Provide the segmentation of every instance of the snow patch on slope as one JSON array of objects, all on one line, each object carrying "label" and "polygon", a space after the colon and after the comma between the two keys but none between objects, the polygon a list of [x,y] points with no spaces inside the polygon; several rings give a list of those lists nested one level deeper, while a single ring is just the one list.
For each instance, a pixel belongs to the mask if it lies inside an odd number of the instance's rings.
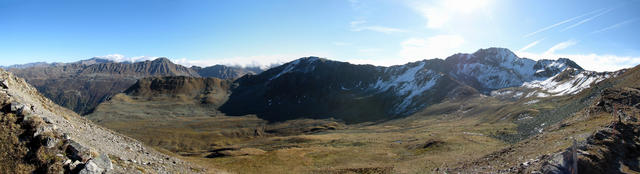
[{"label": "snow patch on slope", "polygon": [[[583,71],[573,77],[569,80],[561,81],[556,81],[557,76],[562,75],[560,73],[552,77],[542,81],[525,82],[522,86],[528,88],[539,88],[549,93],[553,93],[553,96],[559,96],[571,94],[576,94],[581,91],[590,87],[590,85],[601,81],[605,79],[609,78],[610,74],[603,74],[603,75],[588,71]],[[538,95],[538,97],[546,97],[546,95]]]},{"label": "snow patch on slope", "polygon": [[398,96],[404,96],[402,102],[395,107],[394,112],[403,112],[413,103],[413,99],[433,87],[441,76],[441,75],[433,71],[424,68],[426,62],[422,62],[418,65],[407,69],[401,74],[397,75],[390,78],[386,81],[381,78],[373,85],[373,88],[382,91],[386,91],[392,89],[394,93]]},{"label": "snow patch on slope", "polygon": [[479,82],[483,83],[485,87],[493,89],[497,89],[514,86],[517,86],[523,83],[522,78],[520,78],[518,74],[508,70],[502,67],[491,66],[483,64],[475,63],[470,64],[463,64],[459,65],[459,70],[455,74],[464,74],[469,76],[476,77]]},{"label": "snow patch on slope", "polygon": [[289,63],[281,72],[274,76],[269,79],[270,80],[276,79],[277,78],[284,74],[291,72],[300,62],[300,59],[298,59],[294,61]]},{"label": "snow patch on slope", "polygon": [[320,58],[314,57],[308,57],[306,58],[301,58],[286,64],[286,67],[280,72],[276,75],[270,78],[269,80],[272,80],[277,78],[287,73],[289,73],[297,69],[298,65],[300,65],[302,61],[305,61],[307,66],[308,67],[301,70],[305,72],[310,72],[315,70],[315,66],[311,65],[314,62],[320,60]]}]

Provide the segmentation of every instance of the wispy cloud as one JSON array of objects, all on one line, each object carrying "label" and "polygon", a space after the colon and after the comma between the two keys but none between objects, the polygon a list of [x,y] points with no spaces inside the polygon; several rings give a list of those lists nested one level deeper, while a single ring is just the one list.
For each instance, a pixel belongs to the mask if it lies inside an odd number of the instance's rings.
[{"label": "wispy cloud", "polygon": [[536,45],[542,41],[543,40],[545,39],[539,39],[541,40],[537,40],[528,44],[517,51],[523,52],[521,51],[525,51],[530,48]]},{"label": "wispy cloud", "polygon": [[333,42],[333,45],[338,46],[348,46],[352,45],[352,43],[344,42]]},{"label": "wispy cloud", "polygon": [[351,31],[357,31],[355,32],[363,31],[367,31],[365,30],[371,31],[385,33],[390,34],[388,33],[406,32],[405,30],[396,28],[388,27],[373,25],[363,25],[367,23],[367,22],[363,20],[359,20],[361,21],[353,21],[350,23]]},{"label": "wispy cloud", "polygon": [[550,48],[543,54],[548,55],[554,54],[557,51],[565,49],[576,44],[577,44],[577,42],[573,40],[569,40],[567,41],[561,42],[555,45]]},{"label": "wispy cloud", "polygon": [[626,20],[615,24],[601,29],[599,30],[593,31],[592,34],[600,33],[606,31],[613,29],[618,28],[627,24],[637,21],[637,19],[628,19],[630,20]]},{"label": "wispy cloud", "polygon": [[605,10],[590,17],[582,20],[563,29],[560,31],[565,31],[578,26],[594,19],[598,17],[608,13],[612,11],[613,9],[611,8],[606,10]]},{"label": "wispy cloud", "polygon": [[401,50],[399,54],[401,58],[410,61],[425,59],[438,58],[445,58],[451,55],[464,44],[465,41],[463,37],[459,35],[437,35],[432,37],[426,38],[410,38],[402,42],[401,46]]},{"label": "wispy cloud", "polygon": [[527,34],[522,37],[524,37],[526,38],[534,35],[538,33],[543,32],[548,30],[566,23],[568,23],[575,20],[591,14],[596,13],[600,11],[602,11],[602,9],[598,9],[584,14],[567,19],[554,24],[548,26],[537,30],[533,32]]},{"label": "wispy cloud", "polygon": [[365,48],[364,49],[360,49],[357,51],[361,53],[365,53],[369,54],[372,53],[377,53],[382,51],[381,49],[375,48]]}]

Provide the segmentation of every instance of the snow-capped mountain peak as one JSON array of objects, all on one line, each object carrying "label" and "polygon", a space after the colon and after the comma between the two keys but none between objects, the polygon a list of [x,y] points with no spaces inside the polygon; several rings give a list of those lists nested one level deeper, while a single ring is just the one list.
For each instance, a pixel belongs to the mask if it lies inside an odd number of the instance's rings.
[{"label": "snow-capped mountain peak", "polygon": [[457,54],[444,60],[448,63],[451,70],[450,74],[455,77],[467,81],[467,83],[478,89],[487,93],[493,90],[510,87],[520,86],[526,82],[537,80],[544,80],[560,72],[569,67],[576,68],[582,70],[579,66],[569,59],[549,60],[542,60],[536,61],[526,58],[520,58],[512,52],[504,48],[490,48],[486,49],[482,49],[472,54]]}]

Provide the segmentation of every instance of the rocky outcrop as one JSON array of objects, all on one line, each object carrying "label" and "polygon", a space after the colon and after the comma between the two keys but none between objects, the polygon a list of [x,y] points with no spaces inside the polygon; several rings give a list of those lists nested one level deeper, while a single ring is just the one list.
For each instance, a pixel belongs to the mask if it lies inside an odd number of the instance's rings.
[{"label": "rocky outcrop", "polygon": [[94,124],[71,111],[57,105],[37,92],[37,90],[29,85],[22,79],[16,77],[4,70],[0,70],[0,80],[3,84],[0,88],[0,134],[0,150],[7,153],[0,154],[0,173],[89,173],[134,173],[141,172],[164,173],[190,173],[202,171],[188,163],[160,153],[144,146],[139,142]]},{"label": "rocky outcrop", "polygon": [[[622,88],[611,88],[603,90],[600,97],[595,102],[588,112],[595,113],[601,112],[610,113],[615,121],[607,126],[595,132],[584,141],[579,144],[575,153],[578,158],[577,163],[577,168],[580,173],[615,173],[640,172],[640,167],[638,166],[640,159],[640,124],[639,120],[640,114],[640,90],[634,88],[624,87]],[[571,148],[566,150],[543,158],[544,163],[540,170],[544,173],[566,173],[570,168],[567,156],[573,153]]]},{"label": "rocky outcrop", "polygon": [[[579,145],[574,153],[571,148],[561,152],[548,156],[542,157],[544,162],[541,168],[542,173],[557,174],[569,173],[573,170],[577,170],[580,173],[617,173],[640,172],[638,164],[640,161],[640,124],[637,122],[615,122],[595,133]],[[573,160],[573,153],[577,158],[577,166],[573,167]]]}]

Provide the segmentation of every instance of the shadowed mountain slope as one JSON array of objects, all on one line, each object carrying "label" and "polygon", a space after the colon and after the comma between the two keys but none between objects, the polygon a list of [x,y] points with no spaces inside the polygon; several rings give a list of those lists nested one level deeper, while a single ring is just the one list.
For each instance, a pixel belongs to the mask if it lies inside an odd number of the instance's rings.
[{"label": "shadowed mountain slope", "polygon": [[409,114],[420,108],[430,104],[439,102],[455,90],[465,87],[447,75],[427,68],[439,60],[415,62],[401,66],[385,67],[379,67],[368,65],[355,65],[343,62],[332,61],[315,57],[308,57],[297,60],[269,70],[254,76],[245,76],[237,80],[238,87],[234,89],[230,98],[220,109],[227,114],[234,115],[256,114],[261,118],[272,121],[281,121],[299,118],[335,118],[350,122],[374,121],[384,119],[389,119],[396,115],[400,116]]},{"label": "shadowed mountain slope", "polygon": [[[261,118],[272,121],[280,121],[298,118],[335,118],[350,122],[374,121],[410,115],[430,105],[449,99],[471,96],[478,93],[489,94],[494,90],[513,87],[524,89],[546,91],[559,91],[558,95],[572,94],[588,87],[593,83],[609,77],[604,74],[584,79],[577,83],[566,85],[565,89],[545,88],[549,84],[585,77],[584,73],[596,73],[584,70],[574,62],[568,59],[534,61],[526,58],[520,58],[506,48],[489,48],[479,50],[472,54],[456,54],[444,60],[436,59],[426,60],[388,67],[365,65],[357,65],[314,57],[302,58],[268,70],[260,74],[245,76],[235,81],[237,85],[229,99],[220,109],[227,114],[234,115],[256,114]],[[564,73],[566,78],[555,77]],[[539,85],[528,86],[531,82]]]}]

